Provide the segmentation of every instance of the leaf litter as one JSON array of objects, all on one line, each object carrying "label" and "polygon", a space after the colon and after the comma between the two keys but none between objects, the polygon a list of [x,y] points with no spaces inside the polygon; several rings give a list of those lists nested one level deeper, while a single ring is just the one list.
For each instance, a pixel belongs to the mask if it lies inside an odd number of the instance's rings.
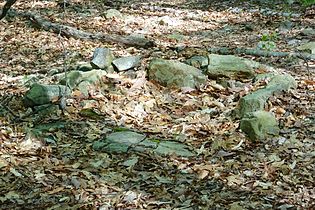
[{"label": "leaf litter", "polygon": [[[239,98],[258,87],[233,88],[227,89],[211,81],[199,91],[164,88],[145,79],[145,65],[152,56],[181,60],[194,53],[178,54],[171,47],[177,45],[213,47],[237,46],[252,47],[258,42],[262,31],[269,34],[283,21],[283,17],[262,15],[258,12],[233,12],[227,8],[240,6],[238,0],[233,5],[215,2],[209,4],[165,1],[165,5],[155,2],[147,3],[114,1],[128,18],[124,19],[105,19],[101,12],[109,8],[106,3],[75,0],[64,14],[53,2],[20,1],[15,5],[16,9],[36,11],[50,20],[93,32],[113,33],[118,34],[142,33],[156,41],[159,47],[148,50],[124,47],[119,45],[107,45],[98,41],[77,40],[63,37],[31,27],[22,18],[16,17],[0,22],[1,46],[0,68],[1,72],[0,88],[2,99],[10,98],[8,108],[1,107],[0,136],[0,195],[1,209],[78,209],[237,209],[313,209],[315,200],[314,181],[315,89],[314,71],[303,64],[292,66],[287,62],[273,58],[260,58],[262,62],[280,66],[294,76],[299,85],[297,89],[270,99],[268,109],[275,113],[281,125],[281,135],[266,142],[250,142],[238,129],[239,124],[232,114]],[[70,105],[65,115],[57,111],[52,115],[35,117],[31,115],[22,122],[14,122],[12,114],[22,116],[27,113],[20,100],[27,88],[28,75],[36,74],[38,78],[43,78],[52,69],[62,69],[64,58],[68,67],[79,61],[89,60],[94,49],[100,46],[110,47],[118,56],[137,55],[147,55],[139,68],[135,80],[123,73],[114,73],[109,80],[113,82],[108,87],[90,90],[90,99],[94,100],[94,104],[79,105],[86,99],[77,91],[69,101]],[[115,155],[92,151],[92,142],[120,129],[135,130],[156,138],[173,139],[194,147],[199,154],[193,158],[166,157],[143,153]],[[90,119],[91,113],[82,116],[81,110],[92,108],[100,118]],[[283,39],[275,40],[277,47],[283,50],[290,50]],[[299,30],[292,30],[289,36],[298,36]],[[307,20],[294,19],[307,26]],[[48,125],[44,133],[41,125]],[[25,84],[20,84],[20,78],[24,78]],[[61,41],[67,53],[62,51]],[[251,29],[244,32],[244,26]],[[202,6],[209,10],[200,10]]]}]

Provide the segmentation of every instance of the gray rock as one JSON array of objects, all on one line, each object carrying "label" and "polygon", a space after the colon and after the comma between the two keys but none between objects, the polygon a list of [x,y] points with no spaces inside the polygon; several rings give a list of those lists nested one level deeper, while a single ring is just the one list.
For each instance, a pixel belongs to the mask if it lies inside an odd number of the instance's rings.
[{"label": "gray rock", "polygon": [[272,93],[278,93],[282,91],[288,91],[289,89],[293,89],[297,87],[297,84],[295,80],[292,76],[288,74],[283,74],[285,75],[274,75],[271,79],[266,87],[267,89],[271,89],[269,90],[274,92]]},{"label": "gray rock", "polygon": [[115,58],[110,49],[106,48],[96,48],[93,54],[93,59],[92,57],[91,65],[93,68],[100,69],[105,69],[112,65],[111,64],[112,62]]},{"label": "gray rock", "polygon": [[243,132],[246,133],[251,140],[263,140],[270,136],[278,135],[279,134],[279,130],[278,123],[276,119],[272,113],[264,111],[257,111],[247,114],[240,122],[240,127]]},{"label": "gray rock", "polygon": [[167,36],[168,39],[172,40],[181,41],[185,39],[186,38],[185,35],[184,35],[177,33],[171,33],[173,34],[167,35]]},{"label": "gray rock", "polygon": [[96,150],[111,153],[115,152],[120,153],[124,153],[128,151],[131,147],[136,145],[138,144],[145,139],[145,135],[130,131],[121,131],[123,132],[118,132],[112,133],[106,137],[107,138],[102,141],[98,141],[93,143],[93,149]]},{"label": "gray rock", "polygon": [[[253,92],[245,96],[240,99],[240,116],[242,117],[246,115],[248,113],[263,110],[268,98],[274,94],[278,93],[282,91],[287,91],[291,88],[296,88],[296,83],[293,77],[289,75],[274,75],[266,87]],[[267,75],[270,76],[272,75]]]},{"label": "gray rock", "polygon": [[77,68],[75,68],[79,71],[89,71],[93,69],[93,65],[92,67],[91,63],[87,62],[80,62],[77,64]]},{"label": "gray rock", "polygon": [[263,80],[269,80],[276,75],[274,74],[276,73],[265,73],[261,74],[257,74],[253,80],[254,83],[261,82]]},{"label": "gray rock", "polygon": [[303,29],[300,33],[302,34],[300,35],[307,36],[315,36],[315,29],[311,28],[307,28]]},{"label": "gray rock", "polygon": [[195,155],[193,152],[191,152],[188,146],[174,141],[161,141],[158,145],[158,147],[153,151],[160,155],[175,155],[183,157],[191,157]]},{"label": "gray rock", "polygon": [[65,76],[64,72],[62,75],[63,75],[60,79],[60,84],[64,85],[67,83],[72,88],[77,87],[81,82],[86,81],[90,83],[90,84],[94,84],[101,81],[101,78],[106,75],[107,75],[107,72],[104,70],[92,70],[90,71],[85,72],[77,71],[72,71],[68,72],[66,76]]},{"label": "gray rock", "polygon": [[292,21],[286,20],[284,21],[280,24],[279,31],[283,33],[287,32],[293,28],[294,27],[294,23]]},{"label": "gray rock", "polygon": [[175,155],[183,157],[189,157],[194,156],[194,154],[189,147],[185,145],[178,142],[172,141],[159,141],[151,139],[146,139],[145,135],[130,131],[123,131],[117,132],[111,134],[107,136],[107,138],[101,141],[97,141],[93,143],[93,149],[99,151],[111,153],[117,153],[136,152],[149,153],[153,152],[159,155],[165,156],[166,155]]},{"label": "gray rock", "polygon": [[61,98],[66,95],[70,95],[70,89],[63,85],[46,85],[36,83],[32,85],[31,89],[27,91],[24,97],[23,102],[24,100],[24,105],[28,107],[32,107],[56,102]]},{"label": "gray rock", "polygon": [[142,47],[148,49],[146,48],[151,48],[157,45],[156,44],[154,41],[152,41],[147,39],[144,35],[140,34],[131,34],[127,36],[126,36],[123,41],[126,44],[130,46],[135,46]]},{"label": "gray rock", "polygon": [[248,113],[254,112],[256,111],[263,110],[267,100],[272,94],[273,93],[268,90],[264,89],[260,89],[256,91],[249,94],[245,96],[240,99],[240,116],[243,117]]},{"label": "gray rock", "polygon": [[232,55],[224,55],[210,54],[208,55],[209,63],[207,71],[207,75],[211,78],[217,79],[219,77],[224,77],[232,79],[244,79],[253,78],[255,75],[255,70],[262,67],[262,68],[267,69],[268,67],[251,60],[234,56]]},{"label": "gray rock", "polygon": [[123,71],[134,68],[140,64],[140,61],[141,57],[139,56],[127,56],[129,57],[124,57],[113,60],[113,62],[112,62],[115,68],[119,71]]},{"label": "gray rock", "polygon": [[198,69],[189,65],[176,61],[160,59],[155,59],[150,62],[148,73],[149,73],[149,78],[153,80],[157,81],[161,84],[168,87],[172,86],[183,87],[198,88],[207,81],[207,77]]},{"label": "gray rock", "polygon": [[87,96],[89,90],[92,86],[97,85],[102,83],[102,77],[106,75],[107,75],[107,71],[103,70],[93,70],[85,72],[77,71],[71,71],[67,73],[67,78],[66,78],[64,73],[62,78],[61,78],[59,83],[63,85],[67,85],[72,89],[77,89],[82,92],[85,96]]},{"label": "gray rock", "polygon": [[202,69],[208,66],[209,62],[208,57],[204,56],[194,56],[190,58],[185,61],[185,63],[192,66],[196,68]]},{"label": "gray rock", "polygon": [[56,75],[57,78],[59,78],[59,83],[62,85],[66,85],[72,89],[76,87],[81,81],[82,73],[84,72],[78,71],[71,71],[66,74],[64,73]]},{"label": "gray rock", "polygon": [[104,14],[105,18],[108,19],[114,18],[121,19],[123,18],[123,16],[121,12],[115,9],[110,9],[104,12]]},{"label": "gray rock", "polygon": [[311,42],[310,42],[300,45],[302,46],[297,47],[298,50],[313,54],[315,54],[315,41]]},{"label": "gray rock", "polygon": [[292,39],[288,41],[288,45],[291,46],[295,47],[299,45],[301,42],[301,40],[297,39]]}]

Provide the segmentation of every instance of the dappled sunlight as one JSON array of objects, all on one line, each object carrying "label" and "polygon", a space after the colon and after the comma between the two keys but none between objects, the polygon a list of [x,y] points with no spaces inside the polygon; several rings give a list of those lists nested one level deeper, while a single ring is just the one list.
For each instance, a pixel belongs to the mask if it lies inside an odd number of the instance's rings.
[{"label": "dappled sunlight", "polygon": [[314,126],[315,104],[314,58],[312,14],[303,14],[308,6],[302,6],[296,2],[289,7],[281,1],[208,1],[202,0],[150,1],[134,0],[130,1],[82,0],[59,1],[17,0],[0,24],[0,209],[176,209],[311,209],[314,205]]}]

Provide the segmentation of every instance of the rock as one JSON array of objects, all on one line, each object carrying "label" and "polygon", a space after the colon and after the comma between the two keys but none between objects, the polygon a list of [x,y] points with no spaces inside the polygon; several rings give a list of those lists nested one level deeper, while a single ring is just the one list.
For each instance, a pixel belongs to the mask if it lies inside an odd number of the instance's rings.
[{"label": "rock", "polygon": [[209,54],[208,56],[209,64],[207,70],[207,75],[211,78],[216,79],[219,77],[224,77],[232,79],[244,79],[253,78],[255,75],[255,70],[258,69],[267,69],[271,68],[254,61],[252,61],[248,59],[238,57],[231,55],[225,55]]},{"label": "rock", "polygon": [[192,66],[196,68],[203,69],[207,67],[209,63],[208,57],[204,56],[194,56],[190,58],[185,61],[185,63]]},{"label": "rock", "polygon": [[175,155],[183,157],[190,157],[195,155],[189,148],[189,147],[181,143],[173,141],[159,141],[152,139],[145,139],[146,137],[145,135],[130,131],[122,131],[120,132],[116,132],[108,135],[106,139],[99,141],[94,142],[93,147],[94,150],[106,152],[111,153],[119,153],[136,152],[140,152],[149,154],[153,152],[157,154],[162,156],[169,155]]},{"label": "rock", "polygon": [[89,89],[93,86],[102,83],[102,77],[108,74],[105,70],[92,70],[90,71],[85,72],[77,71],[71,71],[67,73],[67,81],[64,73],[59,83],[63,85],[67,85],[72,89],[77,89],[82,92],[85,96],[88,96]]},{"label": "rock", "polygon": [[315,36],[315,29],[311,28],[307,28],[303,29],[300,33],[302,34],[300,35],[307,36],[311,36],[309,37]]},{"label": "rock", "polygon": [[290,40],[289,40],[287,44],[290,46],[294,47],[298,46],[301,42],[301,40],[297,39],[292,39]]},{"label": "rock", "polygon": [[60,69],[54,68],[52,68],[52,69],[48,71],[47,76],[50,76],[48,77],[53,76],[57,74],[60,73]]},{"label": "rock", "polygon": [[272,113],[264,111],[257,111],[248,114],[243,118],[241,119],[240,123],[240,127],[243,132],[246,133],[251,140],[261,140],[265,139],[269,136],[273,135],[277,135],[279,134],[279,130],[278,123],[276,119]]},{"label": "rock", "polygon": [[32,85],[31,89],[27,91],[24,97],[23,102],[24,100],[24,105],[28,107],[32,107],[56,102],[61,98],[66,95],[70,95],[70,89],[63,85],[46,85],[36,83]]},{"label": "rock", "polygon": [[286,33],[294,27],[294,23],[292,21],[286,20],[284,21],[280,24],[279,31],[279,32],[284,33]]},{"label": "rock", "polygon": [[185,39],[186,38],[185,35],[184,35],[177,33],[174,33],[167,35],[167,38],[171,40],[181,41]]},{"label": "rock", "polygon": [[81,81],[82,74],[83,72],[74,70],[76,71],[72,71],[68,72],[65,76],[65,73],[62,73],[55,76],[58,77],[59,77],[59,83],[62,85],[66,85],[72,89],[76,87]]},{"label": "rock", "polygon": [[145,139],[145,140],[141,142],[136,146],[131,149],[138,152],[144,152],[148,153],[153,152],[157,154],[158,155],[165,156],[169,156],[174,155],[182,157],[190,157],[195,155],[188,146],[178,142],[174,141],[168,141],[170,140],[164,141],[158,141],[151,139]]},{"label": "rock", "polygon": [[121,12],[115,9],[111,9],[107,10],[104,14],[106,19],[116,18],[119,19],[123,19],[123,16]]},{"label": "rock", "polygon": [[296,83],[293,77],[289,75],[269,75],[267,76],[272,76],[272,78],[266,87],[253,92],[245,96],[240,99],[240,116],[242,117],[246,115],[248,113],[263,110],[267,100],[271,96],[276,93],[278,93],[282,91],[287,91],[291,88],[296,88]]},{"label": "rock", "polygon": [[172,86],[183,87],[198,88],[207,81],[207,77],[203,74],[202,74],[201,70],[178,61],[159,59],[155,59],[150,62],[148,73],[149,78],[158,82],[163,85],[168,87]]},{"label": "rock", "polygon": [[147,49],[156,46],[155,42],[150,40],[146,39],[144,35],[140,34],[131,34],[123,38],[126,40],[122,40],[122,42],[130,46],[135,46],[142,47]]},{"label": "rock", "polygon": [[173,18],[169,16],[165,16],[158,18],[159,24],[159,25],[174,26],[178,25],[179,23]]},{"label": "rock", "polygon": [[103,141],[98,141],[93,144],[93,149],[96,150],[111,153],[115,152],[120,153],[126,153],[131,146],[134,146],[138,144],[145,139],[145,135],[130,131],[124,131],[120,132],[117,132],[109,134]]},{"label": "rock", "polygon": [[77,66],[76,70],[81,71],[89,71],[93,69],[93,65],[92,67],[91,63],[87,62],[79,62],[77,65]]},{"label": "rock", "polygon": [[313,41],[314,42],[310,42],[300,45],[302,46],[297,47],[298,50],[313,54],[315,54],[315,42]]},{"label": "rock", "polygon": [[159,146],[155,149],[153,151],[160,155],[164,155],[162,156],[169,155],[176,155],[182,157],[191,157],[195,155],[194,153],[190,151],[189,147],[185,145],[178,142],[172,141],[162,141],[157,145]]},{"label": "rock", "polygon": [[141,57],[139,56],[127,56],[129,57],[124,57],[116,59],[112,62],[115,68],[119,71],[123,71],[134,68],[140,64],[140,61]]},{"label": "rock", "polygon": [[272,72],[270,73],[257,74],[253,80],[254,83],[261,82],[263,80],[271,80],[271,78],[273,78],[276,74]]},{"label": "rock", "polygon": [[288,74],[283,74],[285,75],[274,75],[271,79],[266,87],[267,88],[274,93],[278,93],[282,91],[287,91],[292,88],[293,89],[297,87],[297,84],[295,80],[292,76]]},{"label": "rock", "polygon": [[272,93],[265,89],[260,89],[256,91],[249,94],[245,96],[240,99],[240,116],[243,117],[248,113],[255,112],[255,111],[264,110],[264,107],[267,100],[272,94]]},{"label": "rock", "polygon": [[115,58],[110,49],[106,48],[96,48],[93,54],[93,59],[92,57],[91,65],[93,68],[100,69],[105,69],[112,65],[111,64],[112,62]]}]

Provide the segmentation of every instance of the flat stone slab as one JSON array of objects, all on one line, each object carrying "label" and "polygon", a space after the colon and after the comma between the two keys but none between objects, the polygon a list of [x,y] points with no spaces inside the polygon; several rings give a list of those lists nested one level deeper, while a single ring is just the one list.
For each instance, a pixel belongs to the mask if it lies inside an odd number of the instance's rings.
[{"label": "flat stone slab", "polygon": [[129,69],[131,69],[137,66],[139,66],[141,59],[141,57],[139,56],[127,56],[129,57],[124,57],[113,60],[113,64],[119,72],[120,71],[125,71]]},{"label": "flat stone slab", "polygon": [[142,134],[130,131],[124,131],[120,132],[115,132],[108,135],[105,139],[98,141],[94,142],[93,149],[97,151],[101,151],[109,153],[117,153],[138,152],[148,153],[153,152],[158,155],[165,156],[175,155],[183,157],[190,157],[195,155],[193,151],[188,146],[178,142],[166,140],[164,141],[153,139],[146,139],[146,136]]}]

